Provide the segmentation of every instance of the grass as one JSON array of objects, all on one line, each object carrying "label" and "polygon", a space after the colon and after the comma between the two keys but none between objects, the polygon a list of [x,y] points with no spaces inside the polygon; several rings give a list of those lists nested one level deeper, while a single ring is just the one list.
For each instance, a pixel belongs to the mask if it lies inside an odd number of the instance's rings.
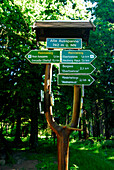
[{"label": "grass", "polygon": [[89,141],[82,141],[74,142],[70,144],[70,170],[76,169],[83,170],[110,170],[114,169],[114,148],[108,147],[110,148],[105,147],[104,149],[102,148],[103,144],[96,141],[95,141],[91,143],[91,140],[87,140]]},{"label": "grass", "polygon": [[35,152],[33,151],[27,151],[23,156],[30,160],[38,160],[38,165],[37,163],[36,167],[38,170],[42,169],[40,170],[44,169],[48,170],[52,169],[54,170],[58,170],[57,154],[57,145],[54,145],[52,140],[50,139],[47,140],[43,139],[39,139],[39,145]]},{"label": "grass", "polygon": [[[107,141],[103,139],[103,140],[98,141],[94,139],[90,139],[85,141],[84,140],[78,141],[70,139],[70,149],[69,166],[69,170],[110,170],[114,169],[114,140],[107,140]],[[13,148],[14,152],[22,151],[22,156],[27,159],[30,160],[38,160],[38,164],[36,166],[38,170],[44,170],[42,169],[50,170],[50,169],[54,170],[58,170],[57,153],[57,140],[55,146],[53,140],[54,139],[49,139],[39,138],[39,144],[35,151],[34,150],[30,150],[28,149],[28,145],[23,143],[22,145],[23,147],[15,150],[15,148]],[[25,149],[24,147],[25,145]]]},{"label": "grass", "polygon": [[[113,140],[112,143],[109,139],[109,141],[98,142],[97,140],[92,140],[90,139],[86,141],[77,141],[76,143],[76,140],[70,142],[70,153],[69,166],[69,170],[92,170],[110,170],[114,169],[114,164],[113,160],[114,154]],[[36,155],[36,157],[39,163],[38,162],[37,168],[38,170],[41,169],[45,169],[49,170],[51,169],[56,170],[58,169],[57,156],[57,144],[55,145],[51,144],[53,143],[52,140],[47,140],[47,144],[45,140],[41,140],[40,144],[41,143],[42,143]]]}]

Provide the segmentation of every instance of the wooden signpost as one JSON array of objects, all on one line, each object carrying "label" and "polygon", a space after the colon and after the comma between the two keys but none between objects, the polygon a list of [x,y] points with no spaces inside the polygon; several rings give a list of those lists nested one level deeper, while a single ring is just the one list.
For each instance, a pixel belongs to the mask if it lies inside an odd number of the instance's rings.
[{"label": "wooden signpost", "polygon": [[[36,30],[37,41],[45,41],[47,38],[47,48],[50,49],[58,48],[69,49],[80,49],[78,50],[62,50],[62,56],[59,55],[59,51],[55,56],[55,50],[39,51],[31,51],[25,56],[28,61],[33,64],[46,64],[45,76],[44,85],[44,112],[48,123],[51,129],[55,132],[57,136],[58,158],[58,170],[68,170],[69,156],[69,136],[72,131],[76,130],[81,131],[82,130],[77,128],[80,111],[80,107],[81,91],[80,85],[84,86],[83,84],[87,85],[91,85],[94,80],[90,75],[95,69],[90,63],[97,57],[89,50],[80,50],[82,47],[82,40],[87,42],[89,37],[89,32],[91,29],[95,30],[95,26],[91,22],[85,21],[80,21],[43,21],[35,22],[33,29]],[[73,108],[72,119],[68,126],[61,126],[57,124],[57,123],[53,121],[52,113],[51,98],[51,89],[52,67],[52,63],[59,63],[62,62],[60,65],[60,73],[58,76],[58,83],[62,85],[71,85],[74,87]],[[38,55],[41,53],[43,55]]]}]

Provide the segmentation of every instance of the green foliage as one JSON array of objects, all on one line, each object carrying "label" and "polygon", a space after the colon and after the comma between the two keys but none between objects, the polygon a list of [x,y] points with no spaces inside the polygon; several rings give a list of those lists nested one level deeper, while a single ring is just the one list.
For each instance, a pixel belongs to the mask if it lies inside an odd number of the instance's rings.
[{"label": "green foliage", "polygon": [[35,20],[58,20],[81,19],[81,20],[84,19],[84,20],[90,17],[91,13],[86,10],[86,8],[85,4],[81,1],[73,0],[75,1],[67,0],[52,0],[50,1],[46,0],[42,1],[42,0],[37,1],[33,1],[32,4],[30,0],[25,1],[19,0],[14,2],[19,5],[25,16],[29,18],[32,24]]},{"label": "green foliage", "polygon": [[[1,63],[0,68],[0,82],[1,80],[0,87],[0,122],[2,119],[4,123],[7,122],[9,127],[12,123],[12,128],[10,134],[15,136],[19,141],[21,130],[21,118],[29,119],[30,117],[33,122],[33,117],[30,116],[35,114],[36,110],[39,111],[37,106],[40,99],[40,90],[42,87],[41,83],[42,81],[42,74],[44,74],[44,70],[42,73],[44,66],[31,66],[25,59],[25,54],[32,49],[36,48],[36,43],[34,39],[34,35],[30,26],[30,18],[27,18],[21,10],[20,6],[16,5],[13,1],[8,1],[4,0],[4,3],[0,4],[0,14],[1,18],[0,25],[1,25],[0,29],[1,33],[0,46],[1,51],[0,60]],[[16,130],[14,124],[14,123],[16,121]],[[37,110],[32,108],[36,106]],[[2,129],[3,134],[5,129]],[[34,98],[37,100],[34,102]],[[37,116],[36,118],[36,124],[37,122]],[[37,125],[35,128],[38,129]],[[34,104],[37,102],[37,105]]]},{"label": "green foliage", "polygon": [[[46,122],[45,118],[39,115],[39,108],[38,103],[40,100],[40,90],[43,89],[43,78],[45,66],[43,65],[31,65],[24,57],[26,53],[32,49],[42,48],[46,48],[45,42],[41,47],[37,47],[36,42],[35,34],[36,33],[32,32],[31,25],[37,20],[85,20],[91,18],[91,13],[95,19],[94,23],[96,26],[96,31],[90,33],[89,46],[84,49],[89,49],[95,53],[99,57],[92,63],[96,67],[96,71],[91,75],[95,78],[95,82],[90,87],[86,87],[85,90],[84,107],[87,112],[87,120],[93,120],[94,123],[102,121],[105,122],[105,126],[109,130],[113,127],[113,123],[112,108],[113,108],[112,99],[114,72],[113,68],[112,59],[110,52],[113,48],[114,35],[113,26],[114,19],[113,4],[114,4],[112,0],[102,1],[104,0],[91,0],[92,3],[97,2],[95,7],[93,9],[89,8],[92,4],[90,2],[84,3],[84,1],[72,0],[31,0],[33,1],[27,0],[4,0],[0,5],[0,18],[1,16],[0,25],[0,32],[1,36],[0,41],[0,111],[0,123],[2,120],[4,124],[8,122],[11,128],[7,133],[14,136],[16,133],[16,125],[18,117],[23,118],[27,120],[31,119],[28,135],[30,132],[31,123],[33,119],[37,123],[33,123],[33,128],[37,124],[37,128],[44,129],[46,126]],[[54,116],[59,117],[60,119],[60,124],[66,124],[66,115],[71,116],[72,110],[73,88],[65,87],[57,87],[57,74],[58,70],[54,68],[53,73],[53,79],[52,88],[54,93],[55,99],[55,105],[53,108]],[[5,136],[6,133],[6,126],[2,129],[2,124],[1,127]],[[21,132],[23,121],[21,118],[20,127]]]},{"label": "green foliage", "polygon": [[[114,154],[113,150],[110,149],[110,154],[108,149],[107,151],[108,146],[104,151],[102,148],[103,142],[97,142],[97,141],[93,139],[90,139],[86,141],[78,141],[75,143],[69,145],[71,145],[70,154],[70,167],[74,167],[72,166],[75,165],[80,169],[82,170],[85,169],[95,169],[93,170],[99,169],[97,170],[104,169],[110,169],[110,170],[114,168],[113,161],[111,161],[111,156],[113,159],[113,154]],[[109,161],[108,157],[109,158],[110,156],[110,161]]]},{"label": "green foliage", "polygon": [[[36,20],[42,20],[51,19],[56,20],[82,19],[86,19],[89,15],[85,5],[82,1],[77,4],[77,0],[73,2],[69,0],[70,1],[53,1],[55,0],[50,1],[44,0],[46,1],[32,1],[28,0],[24,1],[20,0],[16,0],[10,1],[5,0],[0,4],[1,28],[1,34],[0,45],[1,51],[0,62],[2,63],[0,67],[0,82],[1,80],[0,89],[0,104],[1,108],[0,113],[0,120],[4,119],[4,123],[8,121],[12,123],[16,121],[18,116],[28,119],[31,115],[33,103],[32,102],[35,97],[39,102],[40,98],[40,89],[43,89],[42,82],[42,75],[44,75],[44,65],[31,65],[26,61],[24,57],[26,53],[32,49],[36,49],[35,35],[32,31],[31,26]],[[64,97],[59,100],[63,101],[65,99],[64,103],[61,103],[62,109],[59,114],[63,117],[67,112],[71,110],[71,104],[69,104],[69,99],[63,96]],[[42,119],[39,115],[39,123],[42,128],[42,123]],[[65,124],[65,117],[61,123]],[[56,114],[58,109],[56,107],[55,112],[55,116]],[[68,94],[62,94],[65,95],[70,95]],[[66,110],[63,108],[66,107]]]},{"label": "green foliage", "polygon": [[[75,140],[70,142],[70,153],[69,168],[70,170],[77,169],[81,169],[81,170],[85,169],[89,170],[94,169],[94,170],[98,169],[98,170],[102,169],[105,170],[109,169],[110,170],[114,168],[113,160],[114,152],[114,148],[109,148],[108,146],[109,141],[106,141],[102,138],[98,139],[100,140],[98,142],[95,138],[91,138],[85,141],[83,140],[81,141],[77,141]],[[38,160],[38,164],[36,165],[37,169],[46,169],[48,170],[54,168],[52,169],[56,170],[58,169],[57,156],[57,148],[55,144],[54,146],[52,139],[48,140],[43,139],[39,138],[39,143],[40,143],[36,150],[36,152],[33,152],[33,150],[29,150],[23,151],[25,150],[21,148],[17,150],[15,149],[17,148],[13,148],[12,157],[11,156],[9,160],[12,161],[8,163],[16,164],[17,160],[18,161],[16,157],[13,156],[13,154],[16,155],[16,153],[21,156],[19,157],[18,155],[18,159],[33,160]],[[108,143],[107,144],[107,146],[104,148],[102,147],[104,142]],[[10,165],[10,168],[14,168]],[[111,142],[113,143],[113,139]]]},{"label": "green foliage", "polygon": [[[25,72],[21,69],[24,67],[24,56],[27,51],[29,48],[28,44],[30,44],[30,42],[25,38],[28,37],[28,33],[27,32],[28,28],[21,13],[21,12],[18,7],[14,5],[11,1],[4,1],[4,3],[0,5],[1,13],[1,38],[0,44],[1,52],[0,62],[2,63],[1,66],[1,78],[0,76],[1,83],[0,87],[1,93],[1,98],[4,97],[6,98],[4,100],[9,103],[5,103],[1,101],[1,105],[4,107],[4,105],[2,105],[3,104],[10,106],[13,104],[13,99],[16,93],[16,91],[19,91],[18,82],[20,82],[22,74]],[[12,100],[7,101],[8,99],[9,98]],[[14,17],[15,15],[16,13],[16,17]],[[23,45],[24,43],[24,47]]]},{"label": "green foliage", "polygon": [[110,148],[114,148],[114,144],[113,140],[107,140],[103,142],[102,147],[103,149]]},{"label": "green foliage", "polygon": [[[113,100],[113,88],[114,74],[113,64],[111,63],[112,59],[112,57],[110,53],[113,48],[114,35],[113,37],[114,32],[113,27],[114,27],[113,20],[113,6],[114,2],[112,2],[112,0],[105,1],[100,0],[96,1],[91,1],[93,2],[97,2],[95,6],[92,11],[93,11],[93,15],[96,17],[94,21],[94,23],[96,26],[96,30],[94,33],[93,30],[90,34],[89,42],[89,46],[85,48],[87,48],[94,52],[97,56],[97,58],[93,63],[93,64],[96,68],[95,72],[91,75],[96,79],[94,83],[91,87],[87,87],[85,91],[84,106],[84,107],[87,111],[87,117],[88,119],[99,120],[99,122],[104,120],[106,129],[105,130],[107,138],[109,138],[109,135],[107,134],[112,127],[112,123],[109,123],[109,119],[110,121],[112,120]],[[99,125],[97,125],[96,130],[98,126]],[[94,123],[97,124],[97,122]]]},{"label": "green foliage", "polygon": [[102,20],[107,21],[111,23],[114,23],[114,10],[113,5],[114,7],[114,1],[112,0],[107,0],[103,1],[105,0],[100,0],[99,2],[98,0],[98,5],[95,11],[96,17],[98,18],[102,18]]}]

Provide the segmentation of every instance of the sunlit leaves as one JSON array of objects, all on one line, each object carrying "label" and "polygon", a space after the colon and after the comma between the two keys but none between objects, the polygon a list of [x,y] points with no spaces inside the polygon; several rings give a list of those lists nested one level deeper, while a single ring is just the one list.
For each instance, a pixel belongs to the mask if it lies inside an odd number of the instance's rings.
[{"label": "sunlit leaves", "polygon": [[44,0],[45,1],[39,0],[33,1],[32,4],[30,0],[23,1],[21,0],[15,0],[15,3],[22,9],[24,16],[25,16],[31,21],[31,25],[35,20],[61,20],[78,19],[85,19],[90,18],[91,12],[89,12],[85,9],[88,7],[87,4],[85,4],[83,0],[79,1],[75,0],[50,0],[52,1]]}]

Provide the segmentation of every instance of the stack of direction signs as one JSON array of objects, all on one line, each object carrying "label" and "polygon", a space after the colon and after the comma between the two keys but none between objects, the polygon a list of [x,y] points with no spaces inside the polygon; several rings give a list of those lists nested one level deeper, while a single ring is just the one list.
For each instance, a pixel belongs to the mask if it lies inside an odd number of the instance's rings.
[{"label": "stack of direction signs", "polygon": [[[91,85],[94,81],[93,77],[89,75],[94,72],[95,68],[92,64],[90,64],[97,56],[92,52],[89,50],[80,50],[82,47],[82,39],[76,38],[78,39],[56,38],[47,38],[47,48],[57,48],[68,49],[66,50],[62,50],[61,58],[61,62],[59,65],[59,72],[57,80],[58,80],[58,85],[79,85]],[[75,50],[71,50],[71,49],[75,49]],[[77,48],[79,50],[76,50]]]},{"label": "stack of direction signs", "polygon": [[63,50],[62,53],[62,63],[60,65],[58,79],[58,84],[61,85],[82,85],[82,84],[90,86],[94,81],[94,79],[90,75],[95,69],[95,67],[91,64],[90,63],[97,57],[89,50]]},{"label": "stack of direction signs", "polygon": [[57,80],[59,86],[60,85],[70,85],[68,86],[77,85],[85,85],[89,86],[90,85],[94,82],[94,79],[90,74],[94,72],[95,68],[92,64],[90,64],[97,56],[92,52],[89,50],[80,50],[82,47],[82,39],[78,38],[77,39],[69,38],[47,38],[47,48],[50,49],[63,49],[62,51],[58,50],[32,50],[25,56],[28,61],[33,64],[42,64],[55,63],[59,63],[59,72]]}]

